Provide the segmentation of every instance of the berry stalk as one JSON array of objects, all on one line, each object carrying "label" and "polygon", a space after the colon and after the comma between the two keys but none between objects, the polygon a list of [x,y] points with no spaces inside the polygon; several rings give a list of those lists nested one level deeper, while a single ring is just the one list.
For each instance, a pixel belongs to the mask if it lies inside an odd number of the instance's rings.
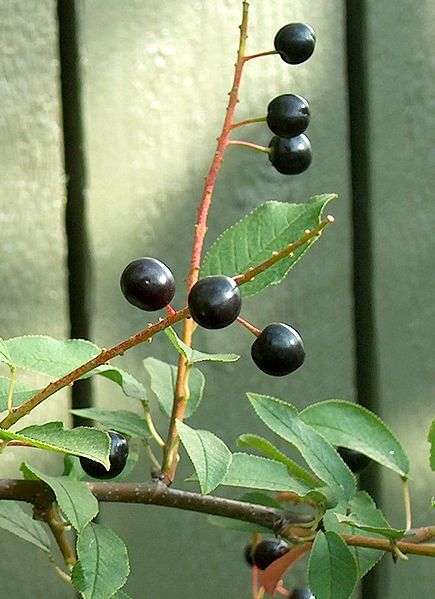
[{"label": "berry stalk", "polygon": [[[249,3],[245,0],[243,4],[239,43],[232,87],[229,93],[229,100],[221,133],[218,139],[216,150],[208,173],[206,177],[202,195],[198,209],[189,271],[187,277],[187,289],[188,293],[198,280],[204,242],[207,231],[207,221],[218,174],[222,165],[224,154],[229,142],[239,95],[239,91],[245,60],[245,54],[248,26]],[[170,421],[164,457],[163,468],[164,480],[170,485],[174,479],[177,466],[177,459],[179,440],[176,428],[176,420],[183,421],[189,396],[188,378],[189,374],[189,367],[184,357],[179,357],[173,408]],[[193,334],[196,326],[192,319],[185,319],[183,327],[182,340],[186,345],[191,346]]]}]

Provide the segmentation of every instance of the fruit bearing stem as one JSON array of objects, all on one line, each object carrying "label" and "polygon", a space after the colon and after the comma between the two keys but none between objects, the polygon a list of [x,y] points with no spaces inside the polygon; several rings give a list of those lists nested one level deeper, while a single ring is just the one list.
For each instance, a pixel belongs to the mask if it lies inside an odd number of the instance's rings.
[{"label": "fruit bearing stem", "polygon": [[[226,148],[229,144],[231,131],[239,95],[239,91],[245,60],[245,53],[248,25],[249,3],[245,0],[243,4],[239,43],[232,87],[229,93],[229,100],[221,133],[218,139],[216,149],[204,185],[202,196],[198,207],[189,272],[187,276],[187,293],[198,280],[204,241],[207,231],[208,216],[217,179],[223,161]],[[177,458],[179,442],[176,426],[176,420],[183,421],[189,396],[189,367],[184,356],[180,355],[178,362],[177,376],[174,395],[174,400],[164,455],[163,469],[164,481],[170,485],[174,479],[177,466]],[[196,326],[192,319],[184,320],[182,339],[185,344],[191,347],[193,334]]]},{"label": "fruit bearing stem", "polygon": [[[102,502],[131,503],[162,506],[226,517],[259,525],[277,533],[284,530],[291,540],[292,527],[306,526],[312,518],[302,514],[224,498],[169,488],[159,481],[144,483],[86,482],[87,486],[97,499]],[[17,480],[6,479],[0,481],[0,499],[23,501],[38,505],[38,509],[42,509],[44,502],[49,506],[53,500],[52,491],[41,481]],[[435,544],[424,543],[435,538],[435,525],[414,529],[406,533],[405,541],[397,541],[396,546],[402,553],[435,557]],[[347,545],[365,547],[394,553],[394,548],[388,539],[375,538],[358,535],[341,535]]]}]

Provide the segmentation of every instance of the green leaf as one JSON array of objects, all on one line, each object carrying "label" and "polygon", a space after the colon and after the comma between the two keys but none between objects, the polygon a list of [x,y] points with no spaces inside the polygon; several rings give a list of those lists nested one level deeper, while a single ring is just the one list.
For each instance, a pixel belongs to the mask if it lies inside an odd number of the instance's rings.
[{"label": "green leaf", "polygon": [[73,479],[67,476],[55,477],[49,476],[26,464],[21,464],[21,470],[27,479],[32,478],[36,478],[41,480],[47,484],[53,491],[60,509],[69,523],[79,532],[85,528],[89,523],[98,513],[99,509],[98,502],[85,483],[81,481]]},{"label": "green leaf", "polygon": [[231,353],[221,354],[208,354],[188,347],[178,336],[172,327],[169,327],[164,330],[166,334],[177,351],[185,357],[189,364],[205,361],[222,362],[236,362],[241,356]]},{"label": "green leaf", "polygon": [[428,436],[428,440],[431,445],[430,456],[430,465],[432,470],[435,470],[435,418],[432,422]]},{"label": "green leaf", "polygon": [[75,480],[82,480],[84,477],[84,472],[81,467],[79,457],[67,454],[64,457],[64,470],[62,476],[65,476]]},{"label": "green leaf", "polygon": [[392,528],[387,524],[385,527],[374,526],[358,521],[357,515],[352,513],[348,516],[340,514],[336,514],[337,519],[340,523],[344,523],[364,531],[378,534],[391,540],[397,540],[403,538],[405,532],[405,528],[401,530]]},{"label": "green leaf", "polygon": [[[270,534],[270,529],[252,523],[225,517],[209,515],[207,518],[208,523],[217,527],[240,532],[247,533],[264,532],[262,533]],[[260,505],[277,509],[283,509],[280,503],[268,495],[258,492],[252,492],[244,494],[237,499],[240,501],[256,505]]]},{"label": "green leaf", "polygon": [[[171,417],[177,371],[177,367],[166,363],[152,357],[148,357],[143,362],[144,366],[148,373],[150,378],[150,384],[151,390],[158,400],[161,411]],[[189,384],[190,396],[187,405],[185,418],[189,418],[196,411],[202,398],[205,385],[205,377],[197,368],[191,367],[189,377]]]},{"label": "green leaf", "polygon": [[9,366],[14,366],[8,347],[3,339],[3,338],[0,337],[0,362],[6,363]]},{"label": "green leaf", "polygon": [[257,414],[270,429],[297,448],[315,474],[329,486],[335,487],[340,490],[346,499],[350,499],[356,492],[356,485],[355,478],[333,447],[317,432],[300,418],[295,407],[286,402],[267,396],[248,393],[248,398]]},{"label": "green leaf", "polygon": [[232,457],[231,453],[225,444],[217,437],[212,433],[202,430],[195,430],[180,421],[177,421],[177,429],[181,440],[193,464],[197,474],[202,493],[207,494],[214,490],[222,481],[225,477],[230,466]]},{"label": "green leaf", "polygon": [[363,453],[375,461],[393,470],[402,476],[406,476],[409,471],[409,461],[407,456],[397,439],[378,416],[358,404],[339,400],[329,400],[309,406],[300,413],[300,417],[308,424],[314,428],[333,445],[346,447]]},{"label": "green leaf", "polygon": [[[97,355],[103,351],[98,346],[89,341],[80,339],[60,340],[41,335],[29,335],[9,339],[4,342],[11,358],[16,367],[32,372],[48,376],[52,380],[59,378],[70,372]],[[95,374],[99,374],[113,381],[119,385],[127,396],[139,399],[146,400],[146,392],[142,384],[137,381],[133,376],[118,368],[110,365],[102,365],[82,377],[87,378]]]},{"label": "green leaf", "polygon": [[280,462],[257,456],[241,453],[236,453],[232,455],[233,460],[222,484],[228,486],[276,491],[288,491],[293,492],[303,497],[313,488],[302,480],[291,477],[286,466]]},{"label": "green leaf", "polygon": [[280,451],[271,443],[267,440],[260,436],[252,434],[242,434],[237,441],[237,446],[241,448],[253,449],[264,456],[273,460],[283,463],[287,468],[290,475],[296,478],[301,479],[313,487],[317,486],[322,482]]},{"label": "green leaf", "polygon": [[[359,522],[376,527],[389,527],[388,523],[380,510],[376,506],[372,498],[366,492],[360,491],[352,499],[349,504],[349,508],[352,514],[353,518]],[[348,547],[353,554],[357,564],[358,575],[361,579],[384,555],[383,551],[376,550],[360,547]],[[338,522],[338,514],[329,511],[325,516],[323,520],[326,529],[339,533],[355,535],[359,533],[355,527]],[[374,532],[373,536],[377,538],[382,538]]]},{"label": "green leaf", "polygon": [[312,591],[317,599],[348,599],[352,594],[358,580],[357,569],[354,557],[346,544],[339,535],[331,531],[324,533],[320,531],[317,534],[310,554],[308,570],[309,584]]},{"label": "green leaf", "polygon": [[97,408],[86,408],[82,409],[76,409],[70,410],[71,413],[86,419],[90,419],[100,423],[108,430],[115,430],[125,435],[132,437],[145,438],[149,438],[151,434],[145,420],[135,412],[124,410],[118,410],[114,411]]},{"label": "green leaf", "polygon": [[[302,237],[306,229],[311,229],[319,224],[323,210],[330,200],[337,198],[336,194],[324,194],[312,198],[309,202],[298,204],[284,203],[273,201],[262,204],[240,221],[222,233],[208,251],[204,259],[201,270],[201,277],[222,274],[232,276],[243,273],[271,256],[274,251],[278,251]],[[276,265],[257,276],[254,280],[242,286],[241,291],[244,296],[254,295],[270,285],[276,285],[284,279],[289,271],[315,242],[317,238],[313,240],[295,251],[293,255],[280,261]]]},{"label": "green leaf", "polygon": [[18,502],[7,500],[0,500],[0,528],[7,531],[24,540],[31,543],[41,549],[45,552],[50,553],[50,542],[47,534],[42,524],[36,521],[28,514],[23,510]]},{"label": "green leaf", "polygon": [[33,425],[15,433],[8,430],[0,429],[0,438],[7,441],[12,440],[23,442],[33,447],[46,450],[86,457],[102,464],[108,469],[110,465],[109,461],[110,443],[109,436],[104,432],[92,428],[80,427],[70,430],[63,429],[63,422],[53,422],[41,425]]},{"label": "green leaf", "polygon": [[124,542],[111,530],[100,524],[90,523],[78,536],[77,545],[78,561],[72,570],[72,581],[74,586],[81,594],[84,599],[108,599],[124,586],[130,571],[128,555]]},{"label": "green leaf", "polygon": [[[17,407],[38,393],[39,389],[32,389],[28,388],[25,384],[17,380],[14,387],[13,402],[13,406]],[[4,411],[8,409],[7,402],[8,396],[10,383],[10,379],[6,377],[0,376],[0,411]]]}]

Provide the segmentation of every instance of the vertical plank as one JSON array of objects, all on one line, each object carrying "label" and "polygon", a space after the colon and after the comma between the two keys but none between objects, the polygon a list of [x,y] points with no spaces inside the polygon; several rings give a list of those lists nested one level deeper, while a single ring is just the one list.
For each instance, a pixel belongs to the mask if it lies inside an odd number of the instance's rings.
[{"label": "vertical plank", "polygon": [[[435,290],[433,270],[435,213],[433,209],[433,191],[435,184],[435,172],[433,162],[433,133],[435,129],[434,93],[435,69],[433,34],[435,7],[431,1],[398,0],[393,3],[381,3],[369,0],[367,4],[367,47],[369,132],[373,250],[373,301],[379,381],[377,410],[403,440],[412,462],[411,480],[415,525],[422,525],[434,520],[429,498],[433,495],[433,475],[429,468],[426,437],[430,421],[434,416],[434,393],[432,360],[435,337],[433,301]],[[412,596],[429,597],[433,588],[433,565],[428,558],[413,558],[395,567],[390,560],[384,560],[377,573],[378,596],[387,598]],[[383,473],[380,485],[380,502],[395,525],[403,525],[404,519],[399,481],[394,477]]]},{"label": "vertical plank", "polygon": [[[128,1],[98,0],[81,4],[80,23],[83,63],[84,105],[89,176],[89,230],[94,251],[96,295],[94,318],[94,339],[104,346],[137,330],[153,315],[146,315],[126,304],[119,290],[119,273],[131,259],[144,254],[160,257],[174,269],[178,285],[176,305],[184,301],[183,279],[189,258],[195,207],[224,113],[232,72],[242,2],[205,0],[193,2]],[[291,69],[276,57],[248,65],[239,113],[241,118],[264,114],[268,102],[277,94],[292,91],[310,98],[313,116],[310,132],[316,159],[307,174],[288,179],[277,174],[263,157],[233,149],[226,159],[212,210],[208,242],[229,225],[263,201],[273,198],[285,201],[301,201],[318,192],[335,191],[343,196],[332,209],[338,224],[322,239],[322,248],[314,251],[279,290],[247,302],[243,312],[261,327],[274,320],[290,321],[304,332],[308,356],[306,367],[285,382],[268,379],[255,370],[249,358],[250,338],[238,327],[213,334],[198,333],[197,342],[205,351],[230,347],[243,355],[240,364],[203,369],[208,376],[206,398],[191,425],[214,430],[231,445],[243,428],[265,432],[250,412],[243,394],[248,390],[264,391],[286,398],[300,406],[326,397],[354,397],[350,226],[343,4],[339,0],[299,2],[252,3],[252,26],[249,39],[251,51],[271,49],[276,31],[289,21],[310,21],[318,33],[318,50],[310,62]],[[108,506],[102,511],[129,543],[133,570],[129,590],[134,597],[145,589],[150,597],[178,596],[248,596],[249,574],[241,559],[245,537],[209,528],[203,517],[151,508]],[[143,379],[141,360],[151,354],[175,363],[176,358],[164,338],[128,353],[121,362]],[[102,381],[96,383],[98,404],[108,406],[133,406]],[[267,144],[271,136],[263,125],[249,129],[247,137]],[[178,485],[191,470],[187,463],[181,471]],[[164,431],[165,421],[157,415],[159,427]]]},{"label": "vertical plank", "polygon": [[[42,0],[36,3],[7,0],[0,5],[0,26],[2,45],[0,64],[0,135],[2,148],[0,166],[0,215],[1,225],[0,248],[0,335],[5,338],[30,333],[41,333],[61,337],[68,336],[67,305],[65,278],[65,242],[63,230],[64,188],[59,107],[57,34],[55,4],[54,0]],[[55,574],[46,557],[36,549],[6,533],[1,535],[0,550],[3,557],[0,567],[3,596],[38,597],[55,596],[60,598],[70,596],[68,589]],[[17,476],[19,463],[26,458],[33,464],[55,470],[60,462],[41,453],[7,450],[2,454],[1,477]],[[53,398],[38,410],[32,420],[61,419],[67,415],[66,394]],[[32,562],[32,570],[22,567]]]}]

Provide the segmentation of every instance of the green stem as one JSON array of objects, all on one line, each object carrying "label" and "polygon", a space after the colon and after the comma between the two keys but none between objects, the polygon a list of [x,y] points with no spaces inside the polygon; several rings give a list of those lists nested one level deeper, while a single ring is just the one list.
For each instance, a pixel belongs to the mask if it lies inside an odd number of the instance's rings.
[{"label": "green stem", "polygon": [[244,147],[265,153],[269,154],[270,152],[270,148],[256,144],[250,142],[239,140],[232,140],[228,142],[228,145],[236,145]]},{"label": "green stem", "polygon": [[266,122],[267,118],[268,117],[264,116],[262,117],[252,118],[237,122],[232,125],[231,129],[235,129],[246,125],[258,123],[262,122]]},{"label": "green stem", "polygon": [[410,530],[412,527],[412,518],[411,499],[410,494],[409,481],[406,477],[402,477],[402,484],[404,504],[406,517],[406,530]]},{"label": "green stem", "polygon": [[11,377],[9,385],[7,401],[7,407],[10,414],[13,410],[13,399],[14,389],[16,381],[16,367],[12,365],[10,365],[10,369]]}]

